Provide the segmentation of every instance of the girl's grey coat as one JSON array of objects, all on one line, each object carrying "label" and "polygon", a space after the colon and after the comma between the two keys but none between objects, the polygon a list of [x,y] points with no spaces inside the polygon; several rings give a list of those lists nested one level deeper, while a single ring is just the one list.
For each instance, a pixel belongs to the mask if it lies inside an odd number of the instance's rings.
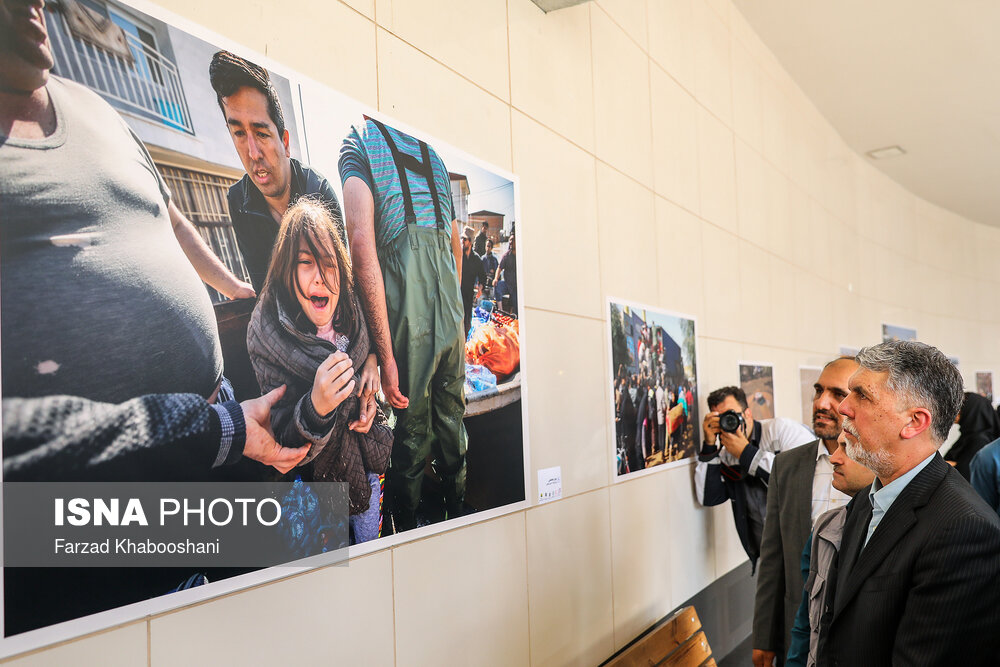
[{"label": "girl's grey coat", "polygon": [[[349,484],[350,514],[356,514],[368,509],[371,492],[366,473],[382,474],[386,471],[393,442],[393,435],[380,408],[369,433],[361,434],[349,429],[347,424],[358,416],[360,404],[355,392],[330,414],[323,416],[317,414],[310,397],[316,369],[337,348],[331,343],[299,328],[278,299],[263,297],[252,314],[247,336],[248,352],[262,392],[267,392],[283,384],[287,385],[286,394],[272,409],[271,422],[277,441],[283,446],[296,448],[312,442],[312,449],[300,465],[311,463],[314,481],[345,481]],[[368,331],[356,298],[352,302],[359,327],[346,349],[354,368],[355,387],[361,386],[359,374],[370,350]],[[304,321],[303,328],[312,326]]]}]

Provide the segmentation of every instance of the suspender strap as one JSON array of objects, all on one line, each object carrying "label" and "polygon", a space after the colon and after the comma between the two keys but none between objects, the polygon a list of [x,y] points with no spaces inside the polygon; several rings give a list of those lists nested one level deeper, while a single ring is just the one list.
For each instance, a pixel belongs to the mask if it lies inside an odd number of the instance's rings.
[{"label": "suspender strap", "polygon": [[446,226],[442,218],[433,168],[430,158],[429,147],[425,142],[418,140],[421,151],[422,160],[400,151],[386,126],[378,120],[369,118],[383,136],[386,143],[391,153],[396,167],[404,201],[406,224],[417,224],[411,191],[407,174],[408,170],[423,177],[427,182],[434,208],[437,225],[442,229]]},{"label": "suspender strap", "polygon": [[438,193],[436,185],[436,181],[433,171],[433,165],[430,159],[428,144],[420,140],[420,145],[423,164],[427,171],[424,175],[427,181],[433,203],[437,224],[439,228],[444,229],[446,225],[443,219],[438,199]]},{"label": "suspender strap", "polygon": [[392,155],[397,171],[404,201],[406,224],[415,224],[416,220],[408,179],[406,175],[406,166],[402,159],[402,155],[399,151],[388,130],[380,121],[374,119],[370,119],[383,136],[386,143]]}]

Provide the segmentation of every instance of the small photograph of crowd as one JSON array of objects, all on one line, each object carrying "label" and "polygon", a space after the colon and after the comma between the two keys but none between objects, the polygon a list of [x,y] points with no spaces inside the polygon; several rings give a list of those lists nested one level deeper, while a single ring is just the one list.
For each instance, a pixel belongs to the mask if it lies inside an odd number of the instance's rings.
[{"label": "small photograph of crowd", "polygon": [[882,324],[882,342],[898,341],[911,342],[917,340],[917,333],[915,329],[894,325],[886,324]]},{"label": "small photograph of crowd", "polygon": [[799,366],[801,394],[802,423],[806,425],[811,425],[813,416],[813,401],[815,393],[815,386],[822,371],[820,367],[803,366]]},{"label": "small photograph of crowd", "polygon": [[977,393],[991,402],[993,402],[993,376],[992,371],[984,371],[980,372],[976,372],[976,381]]},{"label": "small photograph of crowd", "polygon": [[698,396],[695,321],[688,318],[627,303],[610,301],[610,331],[617,470],[619,476],[696,456],[699,438]]},{"label": "small photograph of crowd", "polygon": [[775,417],[774,400],[773,368],[770,364],[750,362],[739,363],[740,387],[746,395],[752,415],[755,420],[766,419],[771,419]]},{"label": "small photograph of crowd", "polygon": [[[0,14],[4,34],[32,33],[25,62],[34,75],[2,80],[39,104],[20,107],[13,133],[0,144],[0,197],[4,207],[0,261],[0,325],[2,329],[3,480],[8,481],[303,481],[343,482],[349,489],[352,546],[517,503],[525,499],[525,462],[521,383],[516,186],[513,177],[273,63],[267,67],[115,0],[59,0],[39,9],[43,22]],[[4,570],[4,635],[9,636],[248,572],[244,570],[179,571],[158,569],[17,571]],[[41,280],[60,298],[58,327],[34,296]]]}]

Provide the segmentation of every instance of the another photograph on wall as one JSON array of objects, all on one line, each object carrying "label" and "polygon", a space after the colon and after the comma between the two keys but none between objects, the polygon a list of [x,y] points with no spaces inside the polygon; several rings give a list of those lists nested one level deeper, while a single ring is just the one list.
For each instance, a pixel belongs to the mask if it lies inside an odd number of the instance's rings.
[{"label": "another photograph on wall", "polygon": [[[0,147],[0,195],[5,211],[0,263],[3,393],[3,481],[59,481],[342,482],[350,488],[350,545],[362,553],[515,509],[525,501],[527,467],[521,320],[523,286],[519,281],[517,181],[514,176],[258,55],[250,54],[194,26],[188,31],[116,0],[47,3],[43,14],[54,64],[46,86],[55,124],[47,139],[9,137]],[[204,583],[202,599],[235,589],[225,582],[252,569],[190,570],[53,569],[30,572],[5,569],[3,637],[14,637],[145,600],[156,602],[107,619],[111,624],[171,608],[170,593]],[[59,297],[59,327],[38,304],[37,287]],[[244,433],[263,433],[270,426],[274,439],[265,446]],[[263,571],[254,583],[280,575]]]},{"label": "another photograph on wall", "polygon": [[980,371],[976,373],[976,390],[979,395],[985,397],[992,403],[993,401],[993,376],[992,371]]},{"label": "another photograph on wall", "polygon": [[860,350],[860,348],[851,346],[839,346],[839,355],[842,356],[855,357]]},{"label": "another photograph on wall", "polygon": [[894,325],[882,324],[882,342],[897,341],[917,341],[917,333],[915,329]]},{"label": "another photograph on wall", "polygon": [[773,370],[772,364],[751,362],[741,362],[739,366],[740,386],[746,395],[752,415],[755,420],[775,418],[774,404],[774,393]]},{"label": "another photograph on wall", "polygon": [[801,395],[802,424],[810,428],[813,421],[813,401],[815,394],[815,386],[822,371],[821,367],[807,366],[799,366]]},{"label": "another photograph on wall", "polygon": [[696,454],[700,427],[698,396],[695,322],[693,318],[658,310],[619,300],[609,300],[609,334],[615,436],[614,448],[619,476],[663,465],[687,461]]}]

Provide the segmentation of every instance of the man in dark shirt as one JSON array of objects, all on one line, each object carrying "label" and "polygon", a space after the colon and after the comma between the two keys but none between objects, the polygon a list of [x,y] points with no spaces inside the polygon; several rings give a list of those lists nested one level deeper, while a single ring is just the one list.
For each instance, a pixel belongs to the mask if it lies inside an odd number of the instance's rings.
[{"label": "man in dark shirt", "polygon": [[464,315],[465,333],[467,337],[471,326],[471,315],[474,302],[481,296],[483,287],[486,283],[486,276],[483,263],[479,256],[472,251],[473,245],[472,239],[474,232],[471,227],[465,227],[461,241],[463,253],[462,267],[461,290],[464,307]]},{"label": "man in dark shirt", "polygon": [[208,72],[232,139],[247,174],[228,191],[228,205],[238,243],[255,290],[259,293],[265,280],[272,249],[281,220],[287,208],[301,196],[309,195],[317,197],[327,206],[343,236],[342,217],[338,200],[328,181],[320,174],[290,157],[289,139],[278,97],[266,70],[226,51],[220,51],[214,55]]},{"label": "man in dark shirt", "polygon": [[[515,236],[512,231],[509,240],[508,249],[500,261],[495,277],[494,284],[498,284],[502,278],[505,284],[504,289],[509,298],[507,308],[510,312],[515,314],[518,312],[517,297],[517,276],[516,257]],[[496,295],[497,301],[501,300],[502,295],[498,292]]]},{"label": "man in dark shirt", "polygon": [[478,235],[475,237],[474,246],[474,252],[482,258],[486,250],[486,246],[489,239],[487,231],[488,232],[489,223],[485,220],[482,224],[482,228]]},{"label": "man in dark shirt", "polygon": [[492,287],[494,278],[499,265],[499,261],[493,253],[494,245],[492,239],[487,239],[485,249],[485,253],[482,257],[483,266],[486,277],[486,288]]}]

